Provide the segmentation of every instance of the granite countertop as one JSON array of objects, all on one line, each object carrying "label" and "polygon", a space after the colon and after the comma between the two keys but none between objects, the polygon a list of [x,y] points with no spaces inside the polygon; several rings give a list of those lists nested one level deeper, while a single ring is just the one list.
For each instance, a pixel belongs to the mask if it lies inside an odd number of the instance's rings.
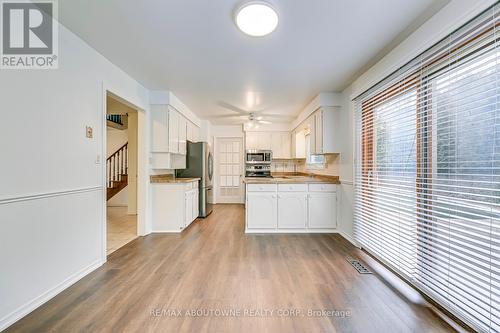
[{"label": "granite countertop", "polygon": [[175,177],[175,179],[172,174],[169,174],[165,175],[151,175],[150,178],[150,182],[153,183],[187,183],[199,181],[202,178],[179,178]]},{"label": "granite countertop", "polygon": [[302,184],[316,183],[333,184],[340,184],[339,176],[328,176],[308,174],[288,173],[290,174],[273,174],[273,178],[245,177],[244,182],[247,184]]}]

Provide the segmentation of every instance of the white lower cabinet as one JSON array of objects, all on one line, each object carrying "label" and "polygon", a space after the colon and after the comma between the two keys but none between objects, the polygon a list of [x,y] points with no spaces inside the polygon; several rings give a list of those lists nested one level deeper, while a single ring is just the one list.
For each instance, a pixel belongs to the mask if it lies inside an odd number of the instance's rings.
[{"label": "white lower cabinet", "polygon": [[277,196],[275,192],[249,192],[247,195],[247,203],[246,207],[247,221],[248,228],[261,229],[274,229],[277,225]]},{"label": "white lower cabinet", "polygon": [[193,216],[193,220],[195,220],[199,215],[199,190],[197,189],[192,191],[194,192],[193,204],[193,208],[192,212]]},{"label": "white lower cabinet", "polygon": [[198,189],[194,189],[185,193],[185,227],[186,227],[198,217],[199,213],[198,193]]},{"label": "white lower cabinet", "polygon": [[335,228],[337,227],[336,214],[336,192],[327,192],[323,193],[309,193],[308,196],[308,228],[319,228],[324,229]]},{"label": "white lower cabinet", "polygon": [[198,181],[187,183],[152,183],[152,222],[153,232],[180,232],[192,223],[199,215],[199,209],[198,196],[199,198]]},{"label": "white lower cabinet", "polygon": [[336,184],[278,184],[247,184],[246,215],[246,232],[325,232],[334,231],[337,226],[337,215]]},{"label": "white lower cabinet", "polygon": [[278,228],[291,228],[295,229],[297,228],[302,229],[306,227],[307,211],[307,193],[297,193],[289,192],[287,193],[278,193]]}]

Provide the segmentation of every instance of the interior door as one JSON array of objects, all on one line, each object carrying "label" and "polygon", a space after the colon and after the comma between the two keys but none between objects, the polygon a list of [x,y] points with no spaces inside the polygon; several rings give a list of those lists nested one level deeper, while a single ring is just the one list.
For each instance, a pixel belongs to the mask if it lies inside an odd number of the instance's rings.
[{"label": "interior door", "polygon": [[244,151],[242,138],[216,138],[216,170],[217,198],[216,202],[227,203],[244,203],[243,167]]}]

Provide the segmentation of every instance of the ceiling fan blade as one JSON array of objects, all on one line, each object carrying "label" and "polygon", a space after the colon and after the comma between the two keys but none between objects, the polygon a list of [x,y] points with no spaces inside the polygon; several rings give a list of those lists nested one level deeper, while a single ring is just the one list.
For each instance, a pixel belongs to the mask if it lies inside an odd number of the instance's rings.
[{"label": "ceiling fan blade", "polygon": [[248,115],[250,113],[246,111],[231,104],[224,102],[219,102],[218,105],[222,107],[237,113],[244,115]]}]

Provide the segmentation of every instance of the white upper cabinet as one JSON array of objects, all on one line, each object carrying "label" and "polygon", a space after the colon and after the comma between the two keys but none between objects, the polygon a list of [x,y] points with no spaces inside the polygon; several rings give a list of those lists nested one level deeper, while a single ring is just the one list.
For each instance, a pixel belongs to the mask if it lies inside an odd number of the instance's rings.
[{"label": "white upper cabinet", "polygon": [[271,135],[271,149],[273,152],[273,159],[287,159],[291,158],[291,145],[290,132],[273,132]]},{"label": "white upper cabinet", "polygon": [[294,158],[306,159],[306,134],[304,130],[300,130],[302,131],[293,131],[295,140],[294,147],[294,154],[291,156]]},{"label": "white upper cabinet", "polygon": [[184,169],[186,165],[187,141],[198,142],[201,129],[188,119],[189,115],[192,113],[181,101],[170,92],[157,91],[151,93],[151,138],[150,165],[152,169]]},{"label": "white upper cabinet", "polygon": [[272,149],[271,138],[271,133],[269,132],[246,132],[246,141],[245,145],[246,149],[253,149],[270,150]]},{"label": "white upper cabinet", "polygon": [[187,141],[197,142],[199,137],[199,128],[181,115],[177,110],[169,105],[152,105],[151,110],[151,130],[152,134],[151,151],[151,167],[154,169],[181,169],[185,168],[186,160],[185,156],[187,152]]},{"label": "white upper cabinet", "polygon": [[166,105],[153,105],[151,108],[151,115],[152,123],[151,127],[153,136],[152,139],[152,145],[151,152],[156,153],[165,153],[169,152],[169,143],[168,120],[168,113]]},{"label": "white upper cabinet", "polygon": [[169,141],[169,152],[171,153],[175,153],[175,154],[179,153],[179,123],[180,117],[178,113],[172,108],[169,107],[168,117]]},{"label": "white upper cabinet", "polygon": [[338,108],[334,107],[322,107],[313,114],[310,119],[311,129],[311,150],[313,154],[318,154],[339,153],[341,141],[339,128],[340,122],[340,112]]},{"label": "white upper cabinet", "polygon": [[178,121],[179,126],[179,130],[178,134],[179,140],[179,154],[186,155],[187,145],[187,121],[184,117],[180,116],[179,117],[179,123]]},{"label": "white upper cabinet", "polygon": [[290,132],[279,131],[275,132],[246,132],[246,141],[245,145],[246,149],[251,149],[272,150],[273,154],[273,158],[283,159],[287,159],[291,158],[291,136]]},{"label": "white upper cabinet", "polygon": [[199,140],[200,131],[199,127],[195,125],[189,121],[187,121],[187,141],[194,142],[198,142]]}]

